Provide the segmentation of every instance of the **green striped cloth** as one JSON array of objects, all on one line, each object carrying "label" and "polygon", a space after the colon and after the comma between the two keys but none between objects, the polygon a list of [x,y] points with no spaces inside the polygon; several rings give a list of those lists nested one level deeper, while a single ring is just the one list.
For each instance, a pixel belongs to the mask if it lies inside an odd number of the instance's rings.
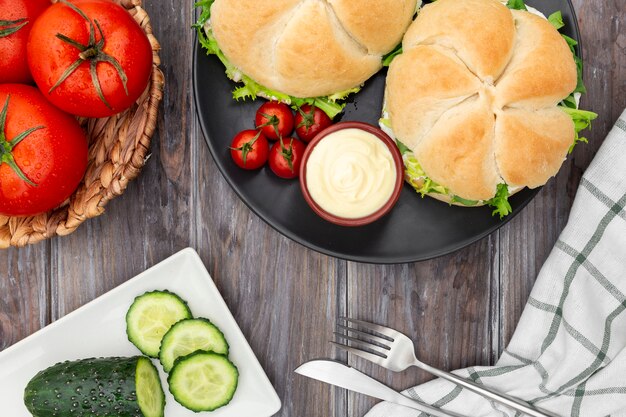
[{"label": "green striped cloth", "polygon": [[[626,109],[608,136],[581,181],[568,223],[541,270],[511,342],[495,367],[476,367],[454,372],[564,416],[581,417],[626,417],[626,115]],[[471,417],[501,417],[521,415],[444,381],[436,380],[405,391],[407,395]],[[427,417],[423,413],[387,403],[380,403],[368,413],[366,417]]]}]

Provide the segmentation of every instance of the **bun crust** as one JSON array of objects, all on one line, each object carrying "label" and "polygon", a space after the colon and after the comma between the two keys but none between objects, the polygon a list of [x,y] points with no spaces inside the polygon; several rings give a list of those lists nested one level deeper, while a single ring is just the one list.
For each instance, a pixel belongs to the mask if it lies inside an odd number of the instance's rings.
[{"label": "bun crust", "polygon": [[424,170],[433,181],[443,185],[453,194],[471,200],[488,200],[495,195],[500,179],[497,170],[494,154],[494,126],[495,122],[493,113],[484,99],[472,98],[445,112],[429,133],[414,150],[415,155]]},{"label": "bun crust", "polygon": [[526,186],[530,188],[535,188],[544,184],[557,173],[566,157],[569,148],[573,142],[574,125],[571,117],[558,108],[552,108],[539,111],[534,111],[522,109],[507,109],[498,115],[495,130],[495,153],[502,178],[506,183],[512,186]]},{"label": "bun crust", "polygon": [[491,81],[497,78],[510,60],[515,39],[515,26],[512,15],[507,7],[498,1],[472,0],[445,0],[432,3],[423,7],[414,23],[410,26],[403,41],[403,46],[405,50],[420,44],[425,45],[440,45],[454,50],[472,72],[482,79]]},{"label": "bun crust", "polygon": [[514,51],[513,58],[497,83],[496,105],[498,108],[509,107],[523,108],[536,110],[557,105],[562,99],[566,97],[576,88],[577,80],[577,69],[570,50],[566,42],[547,20],[525,11],[512,10],[517,29],[517,38]]},{"label": "bun crust", "polygon": [[[557,173],[575,136],[574,126],[570,116],[555,106],[576,88],[577,70],[571,51],[561,36],[548,21],[525,11],[510,10],[497,0],[439,0],[424,7],[408,30],[403,41],[404,53],[392,61],[387,78],[386,105],[392,129],[397,138],[411,149],[429,178],[448,189],[450,193],[468,200],[488,200],[495,195],[498,184],[505,183],[512,187],[538,187]],[[448,198],[437,194],[437,199]]]},{"label": "bun crust", "polygon": [[381,0],[373,1],[337,0],[327,0],[343,26],[357,42],[365,47],[371,55],[385,55],[399,44],[415,13],[416,1]]},{"label": "bun crust", "polygon": [[240,71],[265,87],[296,97],[314,97],[325,96],[350,89],[360,85],[382,68],[382,56],[392,50],[401,39],[414,14],[417,0],[297,0],[216,0],[211,7],[211,27],[218,44],[225,55]]},{"label": "bun crust", "polygon": [[395,58],[392,64],[393,70],[388,71],[387,82],[387,106],[393,125],[395,135],[406,145],[411,149],[415,149],[421,141],[443,114],[469,97],[477,94],[481,86],[480,81],[468,71],[465,65],[453,52],[446,48],[438,46],[427,46],[419,45],[407,51]]}]

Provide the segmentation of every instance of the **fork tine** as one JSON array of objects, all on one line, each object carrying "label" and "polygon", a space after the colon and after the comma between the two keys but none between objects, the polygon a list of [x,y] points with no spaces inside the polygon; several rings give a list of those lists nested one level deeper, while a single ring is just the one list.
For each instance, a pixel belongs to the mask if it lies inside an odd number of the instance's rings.
[{"label": "fork tine", "polygon": [[397,337],[398,331],[383,326],[368,322],[344,317],[338,318],[347,322],[355,324],[360,326],[368,330],[374,331],[384,336],[393,342],[395,337]]},{"label": "fork tine", "polygon": [[341,324],[337,324],[337,328],[345,330],[348,332],[356,334],[360,336],[363,341],[370,343],[382,348],[389,350],[391,349],[387,344],[391,342],[388,339],[380,337],[376,335],[362,331],[352,327],[345,326]]},{"label": "fork tine", "polygon": [[329,342],[338,348],[365,359],[376,364],[381,364],[386,358],[378,355],[370,353],[366,351],[358,349],[336,342],[331,341]]},{"label": "fork tine", "polygon": [[388,353],[390,349],[388,348],[382,348],[365,341],[349,336],[337,332],[333,332],[335,336],[339,338],[344,339],[362,346],[361,350],[366,350],[372,353],[380,355],[382,357],[386,358]]}]

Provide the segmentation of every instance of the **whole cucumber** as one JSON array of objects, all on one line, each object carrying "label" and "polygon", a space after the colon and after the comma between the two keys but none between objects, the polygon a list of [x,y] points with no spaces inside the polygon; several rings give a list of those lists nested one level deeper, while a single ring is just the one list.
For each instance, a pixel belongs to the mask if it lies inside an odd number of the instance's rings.
[{"label": "whole cucumber", "polygon": [[31,414],[36,417],[163,417],[165,400],[157,370],[148,358],[137,356],[131,357],[93,358],[59,363],[40,372],[31,379],[24,391],[24,403]]}]

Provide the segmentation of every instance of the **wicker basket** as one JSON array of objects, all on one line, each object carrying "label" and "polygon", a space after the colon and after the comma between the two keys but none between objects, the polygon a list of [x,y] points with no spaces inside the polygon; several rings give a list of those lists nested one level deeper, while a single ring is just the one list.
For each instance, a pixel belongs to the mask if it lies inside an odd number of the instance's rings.
[{"label": "wicker basket", "polygon": [[122,194],[130,181],[137,177],[145,163],[145,159],[156,124],[159,104],[163,96],[164,76],[159,68],[160,60],[159,55],[160,45],[153,35],[149,17],[141,5],[141,0],[115,0],[128,10],[148,36],[153,52],[153,68],[149,87],[131,108],[110,118],[79,120],[86,132],[89,142],[88,166],[83,180],[76,191],[60,208],[32,217],[8,217],[0,215],[0,248],[6,248],[10,246],[23,246],[59,235],[69,235],[84,221],[102,214],[105,206],[110,200]]}]

